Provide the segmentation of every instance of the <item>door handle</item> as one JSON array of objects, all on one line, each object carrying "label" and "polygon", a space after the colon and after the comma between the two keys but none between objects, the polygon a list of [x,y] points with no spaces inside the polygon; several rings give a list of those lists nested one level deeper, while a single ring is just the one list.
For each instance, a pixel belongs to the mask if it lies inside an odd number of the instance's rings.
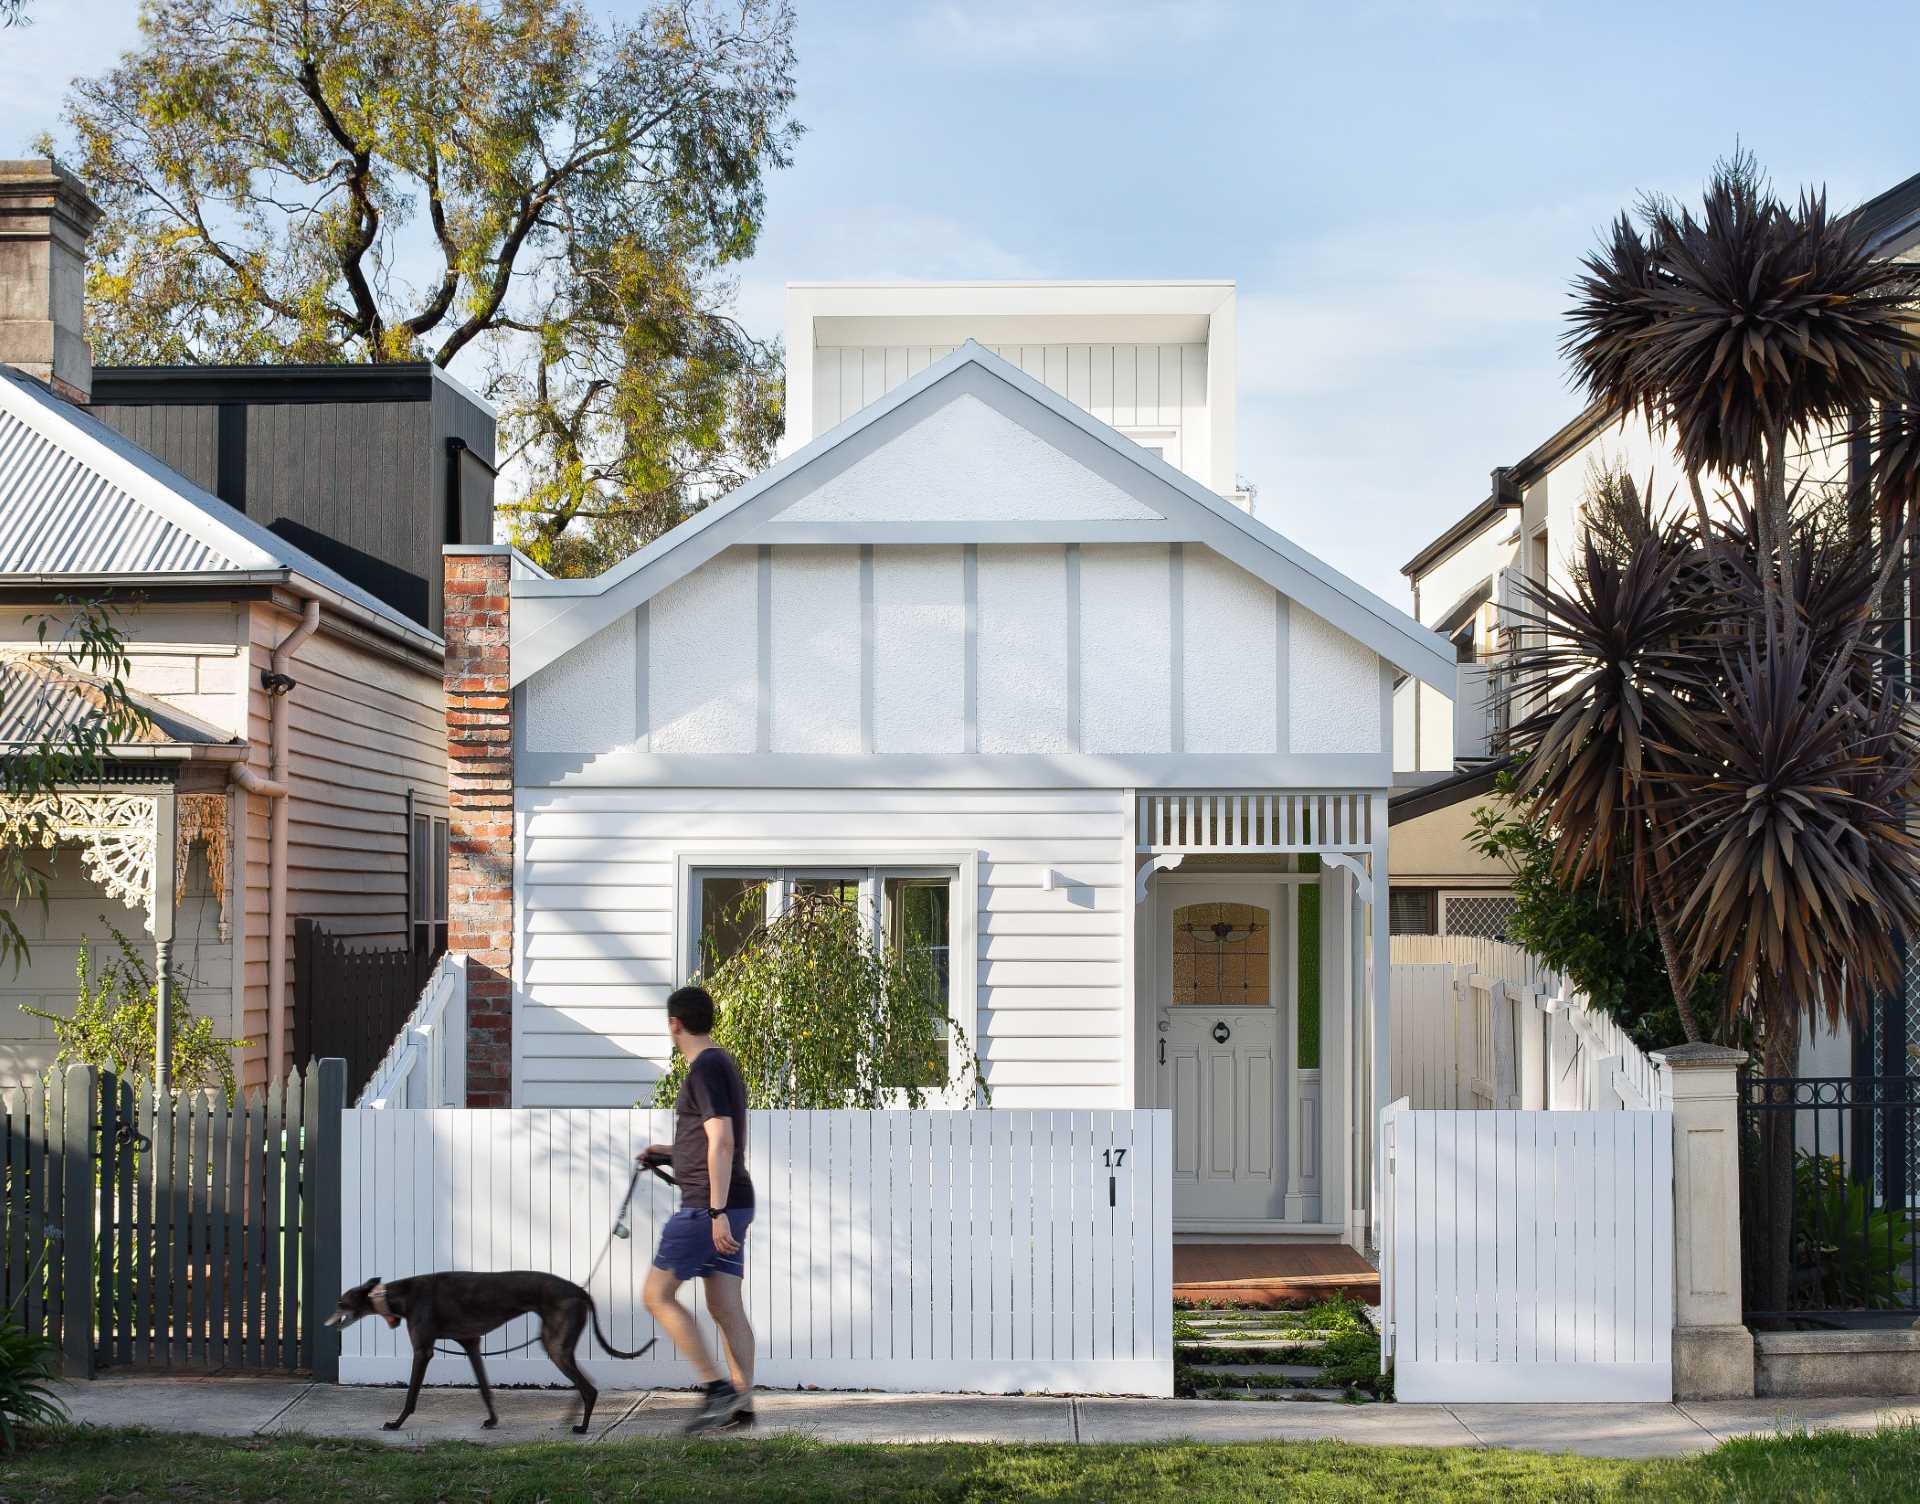
[{"label": "door handle", "polygon": [[1164,1038],[1159,1039],[1158,1062],[1161,1066],[1166,1063],[1166,1042]]}]

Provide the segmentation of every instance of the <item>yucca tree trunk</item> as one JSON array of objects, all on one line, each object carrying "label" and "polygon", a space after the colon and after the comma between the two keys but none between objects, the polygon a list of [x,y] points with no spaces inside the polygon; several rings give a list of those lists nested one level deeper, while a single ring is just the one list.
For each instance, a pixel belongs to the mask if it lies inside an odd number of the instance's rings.
[{"label": "yucca tree trunk", "polygon": [[1652,905],[1654,925],[1664,960],[1675,1005],[1688,1043],[1701,1042],[1703,1034],[1691,1002],[1690,976],[1684,975],[1678,948],[1663,898],[1657,897]]}]

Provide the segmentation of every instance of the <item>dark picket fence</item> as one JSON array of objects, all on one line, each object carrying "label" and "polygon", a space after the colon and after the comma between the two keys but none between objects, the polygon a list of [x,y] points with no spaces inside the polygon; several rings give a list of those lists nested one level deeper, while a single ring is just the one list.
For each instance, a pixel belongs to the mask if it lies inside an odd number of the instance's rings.
[{"label": "dark picket fence", "polygon": [[334,1057],[346,1061],[348,1101],[356,1100],[411,1013],[437,958],[406,947],[366,947],[332,934],[314,920],[301,918],[295,920],[295,1059],[302,1062]]},{"label": "dark picket fence", "polygon": [[308,1371],[323,1379],[337,1375],[338,1336],[320,1325],[339,1295],[339,1146],[346,1077],[343,1061],[330,1058],[229,1104],[219,1092],[156,1093],[76,1065],[49,1082],[0,1096],[0,1163],[6,1168],[0,1220],[6,1299],[26,1328],[58,1341],[68,1377],[88,1377],[103,1366]]}]

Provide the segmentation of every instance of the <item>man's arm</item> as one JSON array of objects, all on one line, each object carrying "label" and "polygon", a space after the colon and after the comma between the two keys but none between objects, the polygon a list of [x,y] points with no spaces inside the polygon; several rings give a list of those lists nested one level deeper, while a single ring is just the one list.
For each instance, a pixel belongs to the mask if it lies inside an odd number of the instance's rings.
[{"label": "man's arm", "polygon": [[[727,1207],[730,1189],[732,1160],[734,1156],[735,1136],[732,1119],[728,1116],[707,1117],[703,1125],[707,1137],[708,1153],[707,1159],[710,1190],[710,1206],[717,1209]],[[714,1217],[712,1223],[714,1245],[721,1253],[730,1254],[738,1251],[739,1245],[733,1235],[727,1217]]]}]

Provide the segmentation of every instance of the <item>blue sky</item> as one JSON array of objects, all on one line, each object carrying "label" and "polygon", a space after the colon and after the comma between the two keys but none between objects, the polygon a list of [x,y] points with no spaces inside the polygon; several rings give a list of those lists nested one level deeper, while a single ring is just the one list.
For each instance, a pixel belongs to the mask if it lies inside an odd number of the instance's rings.
[{"label": "blue sky", "polygon": [[[742,272],[741,313],[758,332],[778,333],[784,280],[839,277],[1231,277],[1240,283],[1240,470],[1259,486],[1261,518],[1398,604],[1409,599],[1398,565],[1486,492],[1489,469],[1518,458],[1577,410],[1555,350],[1569,281],[1600,225],[1644,188],[1688,193],[1737,138],[1755,150],[1782,187],[1824,182],[1837,203],[1854,203],[1920,170],[1909,96],[1920,17],[1909,5],[1531,4],[1492,0],[1231,4],[1223,0],[800,0],[799,115],[809,128],[795,167],[774,180],[761,252]],[[132,41],[135,5],[114,0],[35,0],[36,25],[0,36],[0,151],[17,150],[57,120],[64,83]]]}]

